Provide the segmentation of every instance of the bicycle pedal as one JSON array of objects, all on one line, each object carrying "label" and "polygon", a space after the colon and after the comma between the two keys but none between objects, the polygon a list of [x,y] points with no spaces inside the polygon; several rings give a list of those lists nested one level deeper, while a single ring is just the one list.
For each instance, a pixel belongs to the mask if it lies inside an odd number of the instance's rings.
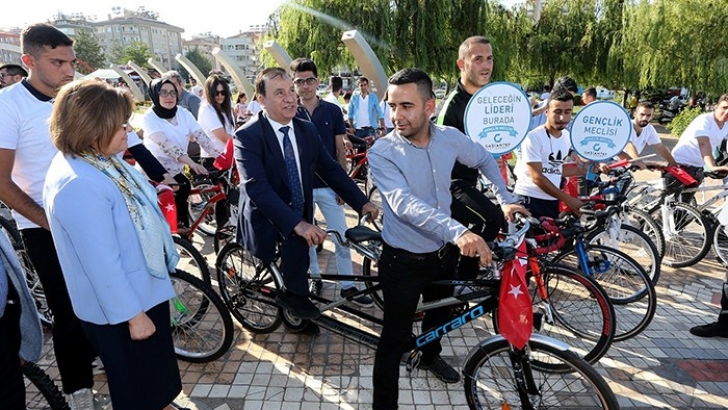
[{"label": "bicycle pedal", "polygon": [[412,376],[413,371],[417,369],[420,363],[422,354],[419,350],[413,350],[409,356],[406,362],[406,371]]}]

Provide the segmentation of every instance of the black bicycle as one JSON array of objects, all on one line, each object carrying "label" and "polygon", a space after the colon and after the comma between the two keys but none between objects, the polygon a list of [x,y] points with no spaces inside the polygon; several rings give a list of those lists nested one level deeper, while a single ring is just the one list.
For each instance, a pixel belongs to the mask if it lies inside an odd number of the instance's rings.
[{"label": "black bicycle", "polygon": [[[532,334],[524,349],[517,349],[500,334],[484,339],[468,354],[462,370],[466,396],[470,409],[504,409],[509,408],[538,409],[547,407],[589,409],[619,409],[619,405],[611,389],[591,365],[570,351],[567,344],[539,334]],[[221,292],[227,304],[246,329],[258,333],[272,332],[282,323],[294,330],[303,328],[306,323],[275,303],[276,294],[284,288],[281,272],[276,261],[267,265],[262,263],[236,244],[228,244],[219,255],[216,263]],[[442,280],[432,283],[438,285],[467,285],[479,290],[423,304],[417,309],[425,311],[438,307],[462,305],[465,301],[467,307],[447,324],[412,336],[409,346],[413,352],[410,356],[410,367],[416,367],[419,349],[433,340],[465,325],[497,309],[500,279],[476,279],[471,281]],[[379,278],[370,276],[346,276],[346,280],[369,282],[365,288],[345,298],[328,299],[314,296],[322,313],[314,322],[344,337],[373,348],[378,345],[379,335],[341,322],[332,313],[345,312],[381,327],[383,321],[372,311],[366,312],[348,303],[362,295],[369,295],[380,290]],[[376,261],[381,243],[380,233],[360,225],[346,231],[344,240],[335,232],[330,232],[337,241]],[[526,219],[521,218],[522,227],[515,233],[509,235],[493,249],[494,258],[504,262],[513,261],[517,246],[530,226]],[[343,280],[339,275],[321,275],[321,279],[333,281]]]}]

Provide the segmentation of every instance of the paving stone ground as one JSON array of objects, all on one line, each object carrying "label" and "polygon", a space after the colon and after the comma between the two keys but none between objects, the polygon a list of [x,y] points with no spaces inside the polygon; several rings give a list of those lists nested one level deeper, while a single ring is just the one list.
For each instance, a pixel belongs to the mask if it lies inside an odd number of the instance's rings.
[{"label": "paving stone ground", "polygon": [[[283,326],[268,335],[251,334],[236,323],[235,342],[231,351],[216,362],[205,364],[179,362],[183,381],[183,392],[178,399],[178,404],[200,409],[251,409],[280,410],[370,409],[372,400],[372,375],[374,351],[325,330],[316,337],[289,334]],[[636,338],[614,344],[607,355],[595,366],[608,382],[624,409],[728,409],[728,338],[702,339],[688,334],[689,327],[715,320],[719,309],[719,295],[725,271],[711,252],[700,264],[689,268],[673,269],[664,267],[657,288],[658,308],[650,327]],[[402,366],[400,382],[400,409],[434,410],[461,409],[467,407],[462,384],[447,385],[421,370],[409,377]],[[487,316],[452,332],[443,342],[445,360],[457,367],[461,366],[468,351],[482,339],[492,334],[491,319]],[[40,363],[58,384],[58,373],[51,347],[52,341],[49,336],[45,353]],[[324,273],[335,273],[332,244],[327,243],[319,258]],[[104,374],[98,374],[95,388],[102,392],[107,392]],[[324,292],[331,295],[339,290],[334,283],[325,283]],[[212,253],[210,242],[196,238],[207,254]],[[215,256],[209,255],[211,265]]]}]

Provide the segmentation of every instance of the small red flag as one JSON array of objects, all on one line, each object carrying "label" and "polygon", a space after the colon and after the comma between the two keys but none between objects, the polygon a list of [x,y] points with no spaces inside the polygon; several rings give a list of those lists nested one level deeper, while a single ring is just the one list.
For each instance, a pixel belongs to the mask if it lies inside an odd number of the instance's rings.
[{"label": "small red flag", "polygon": [[499,297],[498,318],[498,330],[501,335],[518,349],[523,349],[529,339],[532,332],[533,320],[533,311],[531,298],[528,289],[526,277],[526,270],[527,262],[525,242],[519,244],[519,250],[515,259],[504,263]]},{"label": "small red flag", "polygon": [[157,188],[158,192],[158,204],[166,220],[170,226],[172,234],[177,234],[177,214],[174,193],[170,188],[159,184]]}]

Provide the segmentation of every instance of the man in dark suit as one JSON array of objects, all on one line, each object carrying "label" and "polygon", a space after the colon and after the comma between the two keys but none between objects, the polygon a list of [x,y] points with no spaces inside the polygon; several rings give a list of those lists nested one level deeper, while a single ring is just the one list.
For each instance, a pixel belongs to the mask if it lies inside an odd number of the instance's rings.
[{"label": "man in dark suit", "polygon": [[346,203],[362,214],[369,213],[375,218],[379,211],[365,196],[323,146],[314,124],[296,117],[298,104],[293,82],[282,68],[270,68],[260,72],[256,79],[256,92],[263,111],[237,131],[235,137],[235,156],[241,180],[240,217],[238,224],[238,239],[243,247],[265,263],[272,261],[279,243],[281,254],[280,265],[284,278],[285,291],[278,295],[277,302],[303,319],[315,319],[321,312],[308,298],[309,292],[306,272],[309,265],[308,247],[324,242],[326,232],[313,224],[313,182],[315,173],[325,181]]}]

